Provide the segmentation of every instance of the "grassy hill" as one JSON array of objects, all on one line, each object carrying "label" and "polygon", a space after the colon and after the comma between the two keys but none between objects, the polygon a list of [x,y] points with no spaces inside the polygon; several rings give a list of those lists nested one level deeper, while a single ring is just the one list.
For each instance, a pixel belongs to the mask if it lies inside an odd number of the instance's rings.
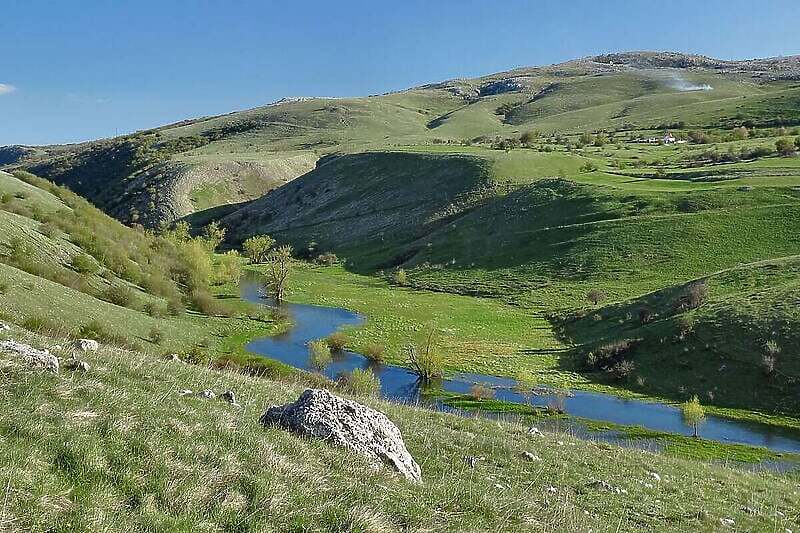
[{"label": "grassy hill", "polygon": [[[398,92],[359,98],[311,98],[289,99],[257,108],[215,117],[195,119],[116,138],[65,146],[0,148],[0,165],[25,168],[73,189],[119,219],[153,226],[211,207],[255,199],[280,184],[310,171],[319,158],[332,153],[350,153],[445,142],[489,142],[495,137],[517,137],[533,129],[545,136],[574,136],[586,131],[647,132],[677,125],[681,128],[728,129],[744,124],[757,127],[800,126],[800,73],[797,57],[737,62],[670,54],[636,53],[588,58],[545,67],[523,68],[473,79],[451,80]],[[708,86],[712,90],[691,90]]]}]

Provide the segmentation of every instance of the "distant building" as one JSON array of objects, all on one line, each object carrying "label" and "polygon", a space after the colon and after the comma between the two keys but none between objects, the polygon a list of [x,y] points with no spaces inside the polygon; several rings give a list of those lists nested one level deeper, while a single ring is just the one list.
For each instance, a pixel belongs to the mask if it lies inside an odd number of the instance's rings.
[{"label": "distant building", "polygon": [[676,142],[678,140],[668,131],[666,131],[662,141],[664,145],[665,144],[672,144]]}]

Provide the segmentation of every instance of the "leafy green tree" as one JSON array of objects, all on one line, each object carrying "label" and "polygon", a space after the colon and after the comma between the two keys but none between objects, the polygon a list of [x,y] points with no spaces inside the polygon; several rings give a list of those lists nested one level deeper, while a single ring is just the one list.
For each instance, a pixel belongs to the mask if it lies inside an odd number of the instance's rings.
[{"label": "leafy green tree", "polygon": [[292,246],[285,245],[275,249],[271,250],[268,255],[266,261],[269,267],[266,273],[266,282],[269,293],[274,298],[276,302],[280,303],[284,301],[285,297],[288,279],[291,272]]},{"label": "leafy green tree", "polygon": [[220,226],[219,222],[213,221],[204,228],[203,237],[207,247],[211,252],[215,251],[223,241],[226,233],[226,229]]},{"label": "leafy green tree", "polygon": [[171,227],[162,228],[162,236],[176,244],[187,242],[191,240],[190,227],[188,223],[184,221],[181,221],[176,223]]},{"label": "leafy green tree", "polygon": [[266,261],[270,251],[276,243],[274,239],[268,235],[257,235],[251,237],[244,241],[243,246],[243,250],[249,259],[251,264],[262,263]]},{"label": "leafy green tree", "polygon": [[795,146],[797,150],[800,150],[800,136],[797,136],[794,141]]},{"label": "leafy green tree", "polygon": [[693,436],[698,438],[698,427],[705,417],[705,411],[703,407],[700,403],[698,398],[695,394],[692,399],[684,403],[682,407],[682,413],[685,423],[693,428]]},{"label": "leafy green tree", "polygon": [[217,285],[222,285],[226,283],[237,283],[241,275],[241,257],[234,249],[216,257],[214,275],[214,283]]}]

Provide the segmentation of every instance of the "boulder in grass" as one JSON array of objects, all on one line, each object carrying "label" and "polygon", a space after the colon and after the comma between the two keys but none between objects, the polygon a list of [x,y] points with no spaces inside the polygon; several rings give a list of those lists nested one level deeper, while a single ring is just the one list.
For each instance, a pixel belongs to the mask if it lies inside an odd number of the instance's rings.
[{"label": "boulder in grass", "polygon": [[382,413],[351,400],[342,398],[322,389],[306,389],[296,401],[282,406],[271,406],[265,411],[260,420],[264,426],[278,426],[304,436],[321,439],[329,443],[349,449],[365,456],[376,467],[387,465],[393,468],[411,481],[421,482],[421,473],[420,468],[406,448],[400,430]]},{"label": "boulder in grass", "polygon": [[95,352],[99,349],[99,345],[98,341],[91,339],[78,339],[75,344],[76,348],[83,352],[88,352],[90,351]]},{"label": "boulder in grass", "polygon": [[0,342],[0,351],[17,354],[29,365],[34,368],[41,368],[55,373],[59,373],[59,363],[58,358],[47,350],[39,350],[34,348],[29,345],[10,340]]}]

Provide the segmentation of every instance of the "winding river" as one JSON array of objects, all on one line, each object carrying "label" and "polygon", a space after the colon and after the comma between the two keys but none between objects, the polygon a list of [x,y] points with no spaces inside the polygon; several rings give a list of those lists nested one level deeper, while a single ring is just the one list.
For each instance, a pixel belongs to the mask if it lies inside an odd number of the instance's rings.
[{"label": "winding river", "polygon": [[[513,379],[480,374],[454,374],[443,380],[441,386],[447,392],[467,394],[476,383],[493,388],[497,400],[547,407],[556,401],[564,412],[576,417],[622,425],[640,426],[650,430],[690,436],[692,432],[684,422],[679,408],[661,403],[622,398],[609,394],[573,390],[566,392],[543,388],[537,390],[537,394],[524,396],[515,390],[515,383]],[[286,333],[257,339],[246,345],[249,352],[277,360],[296,368],[316,372],[310,360],[307,343],[312,340],[324,338],[343,327],[362,324],[367,319],[359,314],[340,308],[287,303],[282,306],[290,315],[294,325]],[[800,453],[800,432],[760,423],[707,416],[699,431],[699,436],[705,439],[726,443],[765,447],[773,451]],[[370,368],[380,380],[382,397],[404,403],[418,403],[421,399],[420,388],[415,375],[403,367],[374,363],[359,353],[345,351],[333,355],[333,361],[321,372],[332,379],[356,368]],[[272,302],[263,295],[263,286],[257,278],[245,277],[241,283],[241,294],[246,301],[272,306]],[[454,410],[437,401],[433,406],[443,410]]]}]

